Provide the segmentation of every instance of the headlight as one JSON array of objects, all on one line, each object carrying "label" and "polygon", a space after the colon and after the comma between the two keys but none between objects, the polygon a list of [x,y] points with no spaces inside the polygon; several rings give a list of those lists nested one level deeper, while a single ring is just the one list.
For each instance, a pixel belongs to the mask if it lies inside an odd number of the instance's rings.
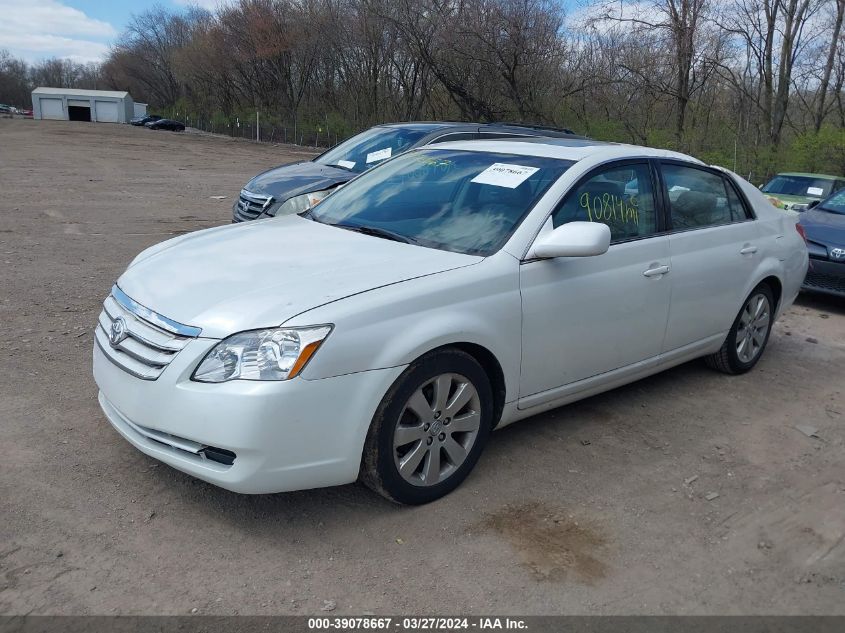
[{"label": "headlight", "polygon": [[236,379],[247,380],[287,380],[297,376],[331,331],[331,325],[303,328],[279,328],[249,331],[235,334],[218,343],[205,357],[193,374],[192,379],[199,382],[218,383]]},{"label": "headlight", "polygon": [[312,192],[290,198],[280,205],[272,206],[264,213],[269,216],[281,216],[294,214],[303,212],[317,204],[332,192],[333,188],[324,190]]}]

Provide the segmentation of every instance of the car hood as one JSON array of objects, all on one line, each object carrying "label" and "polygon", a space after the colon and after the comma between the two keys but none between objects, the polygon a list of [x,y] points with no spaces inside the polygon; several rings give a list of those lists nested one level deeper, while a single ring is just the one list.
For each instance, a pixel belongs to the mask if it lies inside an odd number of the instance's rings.
[{"label": "car hood", "polygon": [[357,233],[294,216],[277,218],[204,230],[164,242],[141,253],[118,280],[118,286],[135,301],[173,320],[202,329],[202,337],[222,338],[238,331],[277,326],[296,315],[324,304],[380,287],[477,263],[484,258],[396,242]]},{"label": "car hood", "polygon": [[312,161],[304,161],[274,168],[264,172],[255,177],[246,184],[244,188],[249,192],[271,196],[279,203],[294,196],[334,187],[349,181],[358,174],[343,169],[320,164]]},{"label": "car hood", "polygon": [[808,240],[830,247],[845,247],[845,215],[838,214],[815,209],[803,212],[799,222],[804,229]]},{"label": "car hood", "polygon": [[767,193],[763,192],[763,195],[767,197],[773,204],[779,208],[790,208],[795,204],[806,204],[814,200],[819,200],[817,198],[806,196],[775,194]]}]

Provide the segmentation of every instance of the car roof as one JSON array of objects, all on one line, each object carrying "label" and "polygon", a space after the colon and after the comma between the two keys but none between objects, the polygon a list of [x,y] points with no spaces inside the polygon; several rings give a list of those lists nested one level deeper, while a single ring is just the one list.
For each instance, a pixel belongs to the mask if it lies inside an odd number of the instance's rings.
[{"label": "car roof", "polygon": [[525,132],[540,136],[547,135],[551,137],[572,137],[583,138],[567,128],[561,128],[529,124],[506,122],[490,122],[486,123],[457,121],[412,121],[381,124],[375,127],[402,128],[406,129],[432,132],[447,129],[456,129],[460,128],[468,130],[484,129],[507,130],[517,132]]},{"label": "car roof", "polygon": [[543,136],[565,138],[587,138],[574,132],[570,129],[550,126],[536,125],[524,123],[508,122],[498,122],[496,123],[487,123],[479,125],[482,128],[501,129],[517,131],[527,131],[539,136]]},{"label": "car roof", "polygon": [[411,122],[406,122],[386,123],[375,126],[376,127],[402,128],[423,131],[434,131],[439,129],[443,129],[457,127],[477,127],[478,124],[463,122],[435,121],[413,121]]},{"label": "car roof", "polygon": [[669,158],[704,165],[702,161],[678,152],[641,146],[612,143],[583,138],[552,138],[536,137],[525,139],[513,140],[503,139],[487,141],[463,141],[449,142],[421,148],[414,151],[438,149],[451,149],[555,158],[577,161],[590,157],[602,159],[649,158]]},{"label": "car roof", "polygon": [[808,177],[820,179],[827,179],[834,180],[844,178],[841,176],[836,176],[825,174],[814,173],[798,172],[779,172],[776,176],[787,176]]}]

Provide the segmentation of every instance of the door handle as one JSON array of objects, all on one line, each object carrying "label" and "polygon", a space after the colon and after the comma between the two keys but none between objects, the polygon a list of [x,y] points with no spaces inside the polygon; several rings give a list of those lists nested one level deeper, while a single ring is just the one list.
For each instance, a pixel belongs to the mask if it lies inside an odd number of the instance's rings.
[{"label": "door handle", "polygon": [[758,249],[755,245],[747,244],[740,250],[740,255],[750,255],[756,253]]},{"label": "door handle", "polygon": [[670,269],[668,265],[661,265],[647,270],[642,273],[646,277],[658,277],[668,273]]}]

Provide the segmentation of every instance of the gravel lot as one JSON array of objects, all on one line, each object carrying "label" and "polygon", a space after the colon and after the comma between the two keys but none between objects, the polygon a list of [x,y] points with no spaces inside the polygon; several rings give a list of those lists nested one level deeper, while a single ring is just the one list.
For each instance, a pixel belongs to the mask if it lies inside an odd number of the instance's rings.
[{"label": "gravel lot", "polygon": [[[333,608],[339,613],[704,614],[845,614],[845,302],[804,296],[775,327],[766,356],[751,374],[728,378],[693,362],[629,386],[517,424],[495,434],[474,474],[448,498],[418,509],[394,507],[360,486],[253,497],[241,496],[206,485],[143,456],[114,432],[99,411],[90,366],[93,325],[110,285],[137,252],[172,235],[229,222],[232,199],[248,177],[269,166],[309,156],[303,149],[253,144],[191,133],[177,134],[106,124],[0,120],[0,393],[3,465],[0,469],[0,614],[305,614]],[[793,426],[813,425],[819,437],[808,437]]]}]

